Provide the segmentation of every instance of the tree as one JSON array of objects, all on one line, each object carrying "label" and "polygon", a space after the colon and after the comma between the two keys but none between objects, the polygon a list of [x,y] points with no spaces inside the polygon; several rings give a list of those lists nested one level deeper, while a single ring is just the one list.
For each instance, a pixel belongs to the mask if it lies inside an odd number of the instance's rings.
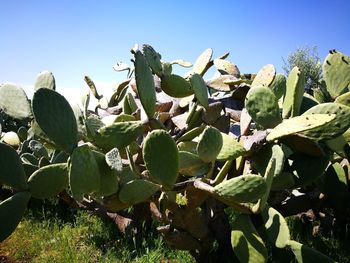
[{"label": "tree", "polygon": [[314,88],[320,80],[322,76],[322,69],[319,56],[316,45],[311,48],[307,46],[297,48],[294,52],[289,54],[287,59],[282,58],[284,63],[283,69],[288,76],[293,67],[298,66],[304,73],[306,77],[306,81],[305,90],[309,92]]}]

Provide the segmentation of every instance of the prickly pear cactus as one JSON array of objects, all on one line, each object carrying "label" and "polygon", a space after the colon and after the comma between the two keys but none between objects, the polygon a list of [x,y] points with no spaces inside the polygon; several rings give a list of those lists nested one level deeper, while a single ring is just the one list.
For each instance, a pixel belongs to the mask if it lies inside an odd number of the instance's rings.
[{"label": "prickly pear cactus", "polygon": [[[199,261],[234,261],[247,262],[290,261],[294,255],[297,262],[334,262],[326,256],[291,239],[287,217],[305,218],[304,211],[319,211],[312,224],[321,224],[323,214],[333,222],[350,223],[350,211],[345,205],[350,201],[349,180],[350,135],[349,80],[349,58],[342,53],[333,51],[327,57],[323,66],[324,81],[320,82],[313,96],[304,92],[305,79],[299,68],[294,68],[287,77],[278,73],[272,64],[265,65],[257,74],[242,74],[237,66],[227,60],[228,53],[213,59],[213,49],[206,49],[193,64],[184,60],[163,61],[160,54],[149,45],[132,48],[133,66],[120,62],[113,67],[117,72],[127,72],[127,79],[114,87],[110,98],[99,95],[97,88],[89,77],[84,78],[91,91],[82,97],[82,107],[77,105],[72,108],[64,97],[55,90],[56,81],[51,72],[45,71],[38,75],[31,105],[24,91],[14,84],[3,84],[0,88],[0,242],[9,237],[25,213],[30,198],[58,198],[62,201],[112,219],[123,233],[130,228],[138,235],[148,231],[148,225],[157,225],[157,230],[171,248],[187,250]],[[193,68],[183,76],[176,74],[177,66]],[[213,65],[217,70],[213,78],[207,80],[206,73]],[[99,101],[96,108],[91,110],[90,93]],[[233,211],[235,221],[226,214]],[[155,224],[143,223],[155,219]]]}]

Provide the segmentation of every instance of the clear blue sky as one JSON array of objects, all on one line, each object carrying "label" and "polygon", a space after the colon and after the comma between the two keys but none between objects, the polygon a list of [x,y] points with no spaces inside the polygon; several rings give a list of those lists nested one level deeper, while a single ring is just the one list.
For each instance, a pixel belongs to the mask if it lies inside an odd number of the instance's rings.
[{"label": "clear blue sky", "polygon": [[255,72],[265,64],[273,63],[281,73],[282,59],[299,46],[316,45],[323,60],[329,50],[334,48],[350,55],[350,0],[325,1],[321,0],[267,1],[194,1],[188,0],[164,1],[70,1],[62,0],[58,1],[10,0],[0,2],[0,83],[8,81],[24,85],[34,84],[37,73],[46,69],[53,72],[58,86],[81,89],[84,85],[83,76],[86,72],[95,81],[109,82],[122,80],[126,74],[114,72],[112,66],[118,61],[130,62],[130,48],[136,43],[149,43],[168,61],[181,58],[193,62],[204,49],[210,47],[214,48],[214,56],[218,56],[227,51],[231,52],[229,60],[237,64],[241,71],[248,73]]}]

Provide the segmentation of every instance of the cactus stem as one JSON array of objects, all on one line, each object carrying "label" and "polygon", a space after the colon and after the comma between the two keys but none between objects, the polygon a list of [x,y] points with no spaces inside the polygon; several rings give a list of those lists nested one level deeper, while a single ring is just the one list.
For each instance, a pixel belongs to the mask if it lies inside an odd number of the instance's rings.
[{"label": "cactus stem", "polygon": [[227,161],[226,161],[224,165],[221,169],[219,173],[217,175],[215,179],[212,183],[214,186],[222,182],[224,179],[229,170],[230,169],[233,162],[233,160],[229,160]]},{"label": "cactus stem", "polygon": [[138,169],[135,164],[132,156],[130,152],[129,147],[127,147],[125,148],[127,156],[129,163],[130,168],[133,173],[137,178],[141,178],[141,175]]},{"label": "cactus stem", "polygon": [[211,164],[209,172],[207,173],[205,177],[206,179],[210,179],[212,178],[215,166],[215,160],[210,162],[212,163]]},{"label": "cactus stem", "polygon": [[187,124],[189,124],[190,123],[193,116],[196,111],[198,104],[198,102],[195,102],[195,103],[191,109],[191,110],[187,118],[186,123]]}]

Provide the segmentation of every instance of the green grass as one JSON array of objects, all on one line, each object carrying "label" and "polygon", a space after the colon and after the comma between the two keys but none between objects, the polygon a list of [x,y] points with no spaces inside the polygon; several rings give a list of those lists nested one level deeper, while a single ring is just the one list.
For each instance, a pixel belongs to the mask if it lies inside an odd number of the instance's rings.
[{"label": "green grass", "polygon": [[74,212],[74,217],[67,213],[63,219],[52,215],[52,209],[49,210],[40,212],[35,210],[29,212],[12,235],[6,240],[0,244],[0,255],[6,256],[15,261],[24,262],[68,262],[72,263],[79,262],[187,262],[195,262],[190,254],[184,251],[170,251],[156,232],[146,233],[142,240],[141,245],[137,247],[132,238],[125,238],[122,234],[117,231],[116,226],[95,216],[92,216],[85,212]]}]

